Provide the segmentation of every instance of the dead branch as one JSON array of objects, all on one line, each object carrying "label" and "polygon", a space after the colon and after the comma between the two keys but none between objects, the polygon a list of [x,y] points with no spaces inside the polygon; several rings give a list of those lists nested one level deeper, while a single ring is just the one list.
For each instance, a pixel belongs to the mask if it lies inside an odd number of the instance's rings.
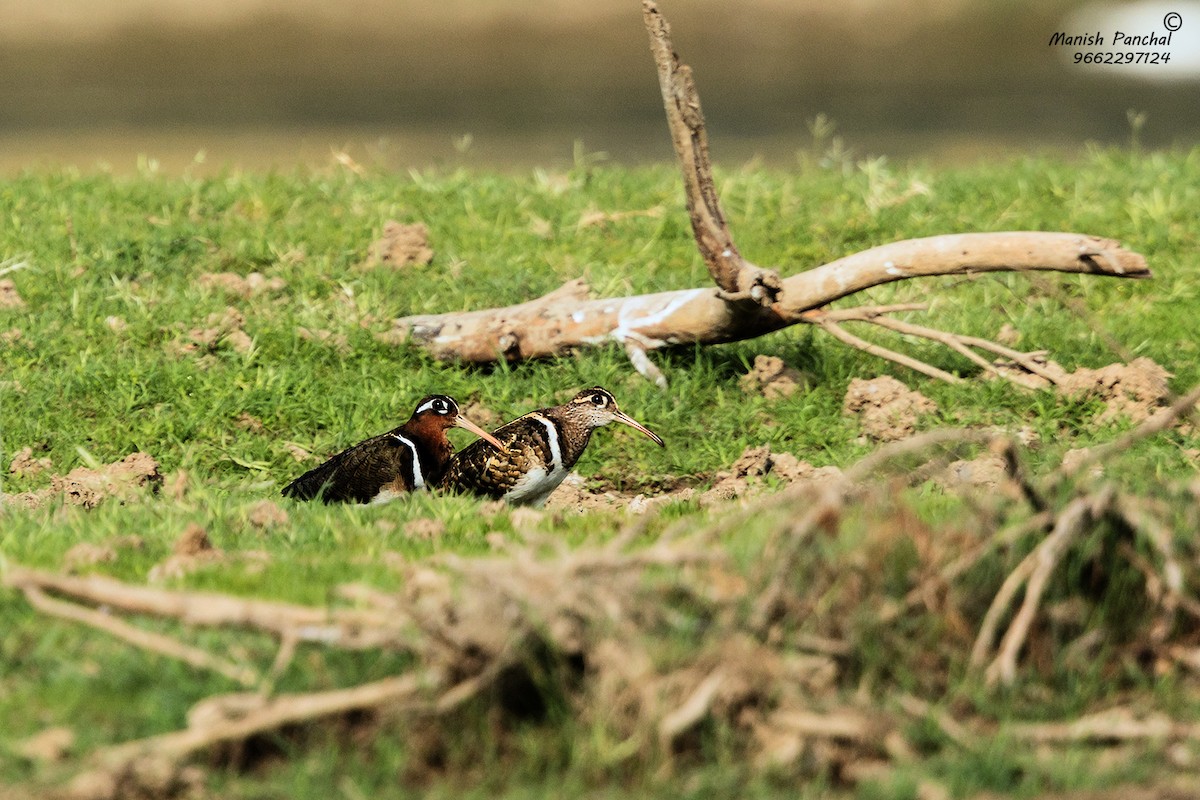
[{"label": "dead branch", "polygon": [[1039,270],[1138,278],[1150,277],[1143,258],[1112,241],[1070,233],[1014,232],[945,235],[883,245],[784,279],[778,301],[769,307],[727,301],[714,289],[699,288],[620,298],[581,300],[565,288],[528,303],[499,309],[408,317],[396,320],[396,326],[408,332],[409,339],[437,358],[482,363],[563,355],[578,347],[634,342],[643,352],[688,344],[715,344],[752,338],[801,322],[816,322],[804,314],[860,290],[907,278],[960,275],[984,272]]},{"label": "dead branch", "polygon": [[652,0],[643,0],[643,19],[650,38],[650,46],[658,71],[659,81],[669,128],[683,179],[687,205],[696,243],[713,279],[728,301],[747,299],[764,306],[772,303],[781,288],[777,273],[759,268],[744,259],[736,247],[720,206],[712,174],[703,114],[690,67],[681,63],[670,39],[670,27]]},{"label": "dead branch", "polygon": [[[422,689],[422,682],[413,675],[401,675],[349,688],[314,693],[282,695],[262,699],[261,705],[235,718],[219,719],[204,725],[124,743],[97,751],[91,759],[103,775],[122,776],[143,759],[160,760],[176,764],[191,755],[224,743],[243,741],[253,736],[295,724],[304,723],[352,711],[383,708],[407,702],[416,703]],[[81,783],[95,781],[95,774],[86,773],[75,780]],[[207,702],[211,704],[216,698],[210,698]]]},{"label": "dead branch", "polygon": [[102,576],[72,576],[31,569],[12,564],[3,576],[3,585],[24,590],[32,589],[52,592],[136,614],[175,619],[185,624],[202,627],[239,627],[261,631],[282,637],[295,637],[302,642],[319,642],[352,649],[408,647],[408,622],[401,614],[348,609],[323,609],[272,601],[252,600],[214,593],[182,592],[128,584]]},{"label": "dead branch", "polygon": [[1117,708],[1111,710],[1081,717],[1069,723],[1032,723],[1012,725],[1005,729],[1008,734],[1018,739],[1032,742],[1053,744],[1082,742],[1103,744],[1130,741],[1186,739],[1195,741],[1200,738],[1200,725],[1189,722],[1179,722],[1159,714],[1151,714],[1139,719],[1129,708]]},{"label": "dead branch", "polygon": [[995,596],[985,616],[971,653],[970,664],[977,668],[982,665],[991,649],[1000,620],[1023,583],[1027,586],[1021,607],[1013,618],[1000,644],[997,654],[985,671],[985,679],[989,685],[999,682],[1009,685],[1015,681],[1017,657],[1027,638],[1043,593],[1051,576],[1071,544],[1094,525],[1098,519],[1107,513],[1113,502],[1114,492],[1109,486],[1097,495],[1079,498],[1071,502],[1058,516],[1053,530],[1008,576]]},{"label": "dead branch", "polygon": [[181,661],[199,669],[210,670],[247,687],[255,687],[259,681],[257,673],[253,670],[218,657],[200,648],[186,645],[169,636],[145,630],[105,613],[69,602],[51,598],[36,586],[24,586],[24,593],[31,606],[47,614],[93,627],[140,648]]},{"label": "dead branch", "polygon": [[800,322],[818,325],[845,343],[943,380],[957,380],[945,371],[862,340],[841,329],[837,323],[853,319],[941,342],[986,370],[997,371],[971,348],[1004,355],[1031,372],[1047,377],[1033,358],[984,339],[953,334],[884,318],[878,310],[813,314],[838,299],[880,285],[904,279],[995,272],[1051,271],[1133,278],[1150,277],[1145,258],[1112,240],[1073,233],[1025,232],[945,235],[897,242],[864,251],[780,280],[778,270],[761,268],[744,259],[735,245],[714,184],[703,115],[690,68],[681,62],[671,42],[669,26],[653,0],[643,0],[643,17],[657,69],[668,126],[683,179],[685,198],[696,244],[717,289],[702,288],[609,299],[585,299],[574,282],[539,299],[506,308],[397,318],[393,340],[411,341],[440,359],[480,363],[558,356],[578,348],[616,343],[624,347],[638,372],[661,387],[667,380],[646,355],[651,350],[690,344],[714,344],[753,338]]}]

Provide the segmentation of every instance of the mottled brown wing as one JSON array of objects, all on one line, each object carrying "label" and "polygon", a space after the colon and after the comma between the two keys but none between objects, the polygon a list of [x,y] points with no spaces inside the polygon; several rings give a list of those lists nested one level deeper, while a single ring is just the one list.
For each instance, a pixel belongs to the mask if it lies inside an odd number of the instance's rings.
[{"label": "mottled brown wing", "polygon": [[403,486],[411,489],[413,482],[413,451],[397,438],[394,431],[369,439],[334,456],[324,463],[302,475],[282,490],[282,495],[301,500],[322,499],[325,503],[340,502],[367,503],[374,499],[385,485],[394,483],[398,477],[403,479]]},{"label": "mottled brown wing", "polygon": [[503,497],[530,469],[547,464],[552,457],[545,427],[526,415],[502,426],[491,433],[506,447],[506,454],[487,442],[478,439],[455,455],[440,486],[457,492],[471,493],[495,499]]}]

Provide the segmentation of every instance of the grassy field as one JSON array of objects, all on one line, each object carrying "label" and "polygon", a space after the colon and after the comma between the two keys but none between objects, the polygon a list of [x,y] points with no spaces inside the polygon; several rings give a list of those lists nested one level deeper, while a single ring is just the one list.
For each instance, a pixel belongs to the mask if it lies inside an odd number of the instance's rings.
[{"label": "grassy field", "polygon": [[[443,363],[380,339],[396,316],[519,303],[583,275],[600,296],[705,285],[709,280],[693,244],[674,168],[623,169],[582,157],[571,171],[510,176],[452,171],[361,175],[340,167],[300,174],[227,174],[215,177],[34,172],[0,183],[0,274],[21,298],[0,306],[0,475],[7,495],[42,489],[53,474],[149,452],[167,478],[162,491],[87,509],[56,501],[29,511],[12,502],[0,508],[0,564],[56,569],[80,542],[111,546],[111,557],[73,567],[143,584],[188,526],[199,526],[227,557],[165,584],[321,605],[348,581],[399,590],[406,573],[395,565],[447,553],[479,557],[533,529],[584,547],[611,537],[627,520],[623,513],[519,515],[489,510],[473,499],[427,495],[381,507],[327,507],[284,502],[277,490],[320,458],[400,423],[424,393],[443,392],[508,419],[598,383],[668,442],[662,450],[627,430],[601,430],[577,467],[590,487],[652,494],[682,484],[704,489],[748,447],[766,444],[817,465],[849,466],[874,448],[841,406],[850,379],[892,374],[938,403],[918,428],[993,426],[1034,435],[1022,457],[1034,475],[1052,472],[1067,451],[1112,440],[1134,425],[1129,419],[1100,419],[1103,403],[977,379],[969,361],[925,343],[880,340],[973,379],[955,387],[928,380],[799,327],[745,343],[655,356],[671,384],[664,393],[636,375],[618,350],[595,350],[558,360],[481,369]],[[1082,669],[1050,652],[1010,690],[987,689],[958,653],[939,662],[935,680],[920,654],[949,633],[902,617],[882,629],[857,628],[833,696],[884,706],[906,691],[998,721],[1001,732],[977,749],[958,749],[914,722],[921,749],[877,780],[848,781],[826,769],[752,769],[737,726],[714,725],[692,758],[665,770],[662,757],[605,760],[596,727],[562,706],[536,724],[499,721],[494,709],[473,706],[456,717],[439,772],[415,770],[408,725],[383,721],[366,733],[345,722],[278,739],[268,756],[212,764],[198,796],[235,798],[441,796],[820,796],[830,791],[867,798],[1040,794],[1162,780],[1164,752],[1183,767],[1200,757],[1194,743],[1148,742],[1102,757],[1080,744],[1051,757],[1002,733],[1005,719],[1065,719],[1127,702],[1183,720],[1200,711],[1196,674],[1115,655]],[[718,173],[721,194],[740,248],[753,261],[794,271],[887,241],[949,232],[1032,229],[1074,231],[1114,237],[1147,256],[1155,280],[1138,283],[1052,275],[1034,283],[1018,275],[896,284],[855,302],[933,301],[928,324],[990,338],[1011,324],[1023,349],[1044,349],[1068,370],[1148,357],[1169,370],[1176,393],[1200,383],[1200,338],[1196,334],[1200,150],[1171,152],[1090,151],[1070,160],[1036,158],[951,171],[803,156],[790,172],[748,167]],[[19,592],[2,589],[0,600],[0,781],[33,792],[64,771],[20,757],[17,744],[47,727],[71,727],[75,752],[179,728],[192,703],[237,685],[33,611]],[[1104,465],[1107,478],[1125,491],[1172,504],[1180,552],[1193,552],[1185,498],[1172,488],[1197,479],[1196,429],[1179,428],[1137,444]],[[856,510],[838,541],[814,545],[805,562],[836,564],[902,511],[933,537],[970,528],[981,504],[925,483]],[[327,652],[305,648],[279,678],[278,691],[326,690],[406,670],[408,656]],[[435,254],[430,266],[396,270],[366,265],[368,248],[388,219],[425,222]],[[739,383],[757,354],[776,355],[810,375],[812,388],[780,400],[745,392]],[[734,564],[747,571],[764,558],[772,523],[768,514],[718,538]],[[688,500],[666,505],[640,535],[647,544],[671,524],[702,530],[726,512]],[[275,651],[263,638],[202,631],[187,638],[265,667]],[[967,623],[974,627],[1002,578],[1033,545],[981,565]],[[900,544],[870,564],[889,577],[871,598],[905,594],[911,587]],[[225,272],[279,279],[255,291],[229,291],[201,276]],[[1110,622],[1141,600],[1113,587],[1097,603]],[[50,464],[41,474],[9,474],[7,465],[25,447]],[[1091,580],[1085,559],[1051,593],[1061,603]],[[679,659],[692,640],[678,630],[655,645]],[[600,224],[580,224],[594,211],[635,212]],[[277,501],[286,521],[261,519],[262,500]],[[410,522],[430,519],[437,535],[418,536]],[[138,545],[112,546],[132,533]]]}]

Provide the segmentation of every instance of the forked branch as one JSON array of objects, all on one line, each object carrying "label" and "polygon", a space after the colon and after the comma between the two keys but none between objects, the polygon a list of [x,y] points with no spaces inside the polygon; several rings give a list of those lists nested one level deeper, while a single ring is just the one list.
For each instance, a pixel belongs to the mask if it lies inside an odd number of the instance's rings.
[{"label": "forked branch", "polygon": [[744,258],[733,241],[714,183],[703,114],[690,67],[681,62],[670,39],[670,27],[653,0],[643,0],[643,15],[657,69],[667,122],[681,172],[688,211],[697,247],[717,288],[700,288],[619,298],[588,299],[586,287],[576,280],[545,297],[515,306],[478,311],[404,317],[395,321],[398,338],[421,346],[437,358],[480,363],[557,356],[578,348],[617,343],[625,348],[638,372],[663,387],[667,381],[647,355],[649,351],[681,345],[722,343],[753,338],[798,323],[817,324],[842,342],[943,380],[957,380],[949,372],[851,335],[840,326],[841,321],[863,321],[942,343],[985,370],[997,371],[978,351],[1006,357],[1019,367],[1053,381],[1031,356],[988,341],[901,322],[864,310],[861,316],[830,317],[826,305],[869,288],[899,280],[993,272],[1051,271],[1129,278],[1150,277],[1145,258],[1110,239],[1074,233],[1021,232],[942,235],[881,245],[782,279],[776,270],[760,268]]}]

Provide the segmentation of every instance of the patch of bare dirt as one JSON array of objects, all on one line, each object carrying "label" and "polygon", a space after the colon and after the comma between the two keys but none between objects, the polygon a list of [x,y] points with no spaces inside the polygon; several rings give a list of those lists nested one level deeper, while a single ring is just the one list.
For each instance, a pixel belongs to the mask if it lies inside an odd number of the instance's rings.
[{"label": "patch of bare dirt", "polygon": [[301,463],[315,459],[312,453],[303,447],[293,442],[286,442],[283,446],[285,450],[289,453],[296,462]]},{"label": "patch of bare dirt", "polygon": [[67,572],[77,572],[82,568],[116,561],[121,550],[142,550],[145,544],[144,539],[140,536],[132,534],[112,537],[100,543],[80,542],[70,548],[63,556],[63,569]]},{"label": "patch of bare dirt", "polygon": [[1172,374],[1149,358],[1140,357],[1127,364],[1114,363],[1098,369],[1080,368],[1069,375],[1064,387],[1067,393],[1082,396],[1098,396],[1105,404],[1106,408],[1097,419],[1101,422],[1124,416],[1135,422],[1142,422],[1168,403],[1169,394],[1167,380]]},{"label": "patch of bare dirt", "polygon": [[165,476],[161,491],[167,497],[177,502],[183,500],[190,490],[190,475],[186,470],[181,468]]},{"label": "patch of bare dirt", "polygon": [[210,355],[225,347],[239,353],[249,352],[253,346],[253,340],[244,330],[245,316],[235,308],[229,307],[224,312],[211,314],[206,319],[206,327],[195,327],[190,329],[180,338],[169,342],[166,347],[169,355],[176,356],[199,356]]},{"label": "patch of bare dirt", "polygon": [[992,491],[1009,483],[1008,475],[1003,458],[997,455],[988,453],[971,460],[958,460],[950,463],[934,481],[950,488],[967,487]]},{"label": "patch of bare dirt", "polygon": [[[1062,457],[1061,468],[1066,474],[1075,474],[1083,467],[1091,456],[1090,448],[1083,447],[1068,450]],[[1088,470],[1089,476],[1095,478],[1103,477],[1104,467],[1099,463],[1093,463]]]},{"label": "patch of bare dirt", "polygon": [[155,491],[161,486],[162,480],[157,461],[147,453],[135,452],[121,460],[95,469],[79,466],[64,476],[52,475],[49,488],[7,496],[8,501],[25,508],[37,508],[54,499],[61,496],[67,504],[93,508],[109,498],[115,498],[123,502],[136,499],[147,490]]},{"label": "patch of bare dirt", "polygon": [[23,332],[18,328],[14,327],[6,331],[0,332],[0,345],[7,347],[12,347],[27,341],[24,336]]},{"label": "patch of bare dirt", "polygon": [[446,526],[443,521],[432,518],[418,518],[407,522],[403,528],[404,535],[410,539],[429,540],[440,538],[445,532]]},{"label": "patch of bare dirt", "polygon": [[712,487],[700,495],[699,501],[702,506],[709,506],[750,497],[760,493],[766,485],[763,479],[768,473],[788,483],[803,481],[821,482],[840,479],[841,471],[836,467],[816,467],[788,452],[772,452],[768,444],[755,447],[748,447],[734,463],[730,470],[717,473]]},{"label": "patch of bare dirt", "polygon": [[[702,492],[691,486],[680,483],[654,494],[611,490],[589,491],[584,478],[576,473],[570,474],[546,502],[546,511],[580,513],[610,510],[623,510],[631,514],[644,514],[658,511],[664,505],[697,499],[701,505],[707,507],[755,496],[766,488],[765,476],[769,474],[790,484],[803,481],[821,482],[840,479],[841,471],[836,467],[816,467],[788,452],[772,452],[768,445],[747,448],[728,470],[717,472],[712,487]],[[521,518],[523,523],[535,523],[539,520]]]},{"label": "patch of bare dirt", "polygon": [[150,582],[161,582],[180,578],[203,567],[226,560],[224,552],[213,545],[204,528],[196,523],[190,523],[174,544],[172,554],[149,570],[148,577]]},{"label": "patch of bare dirt", "polygon": [[32,448],[26,446],[15,455],[9,467],[9,473],[23,477],[33,477],[45,471],[52,469],[52,461],[48,457],[34,458]]},{"label": "patch of bare dirt", "polygon": [[[1126,364],[1115,363],[1096,369],[1082,367],[1069,373],[1056,362],[1034,356],[1040,367],[1055,377],[1064,394],[1079,397],[1095,396],[1105,403],[1105,410],[1098,416],[1098,421],[1104,422],[1120,417],[1127,417],[1134,422],[1142,422],[1169,403],[1168,379],[1172,374],[1151,359],[1142,356]],[[1028,373],[1010,362],[996,362],[995,366],[1000,375],[1028,388],[1038,389],[1049,388],[1052,384],[1044,377]]]},{"label": "patch of bare dirt", "polygon": [[432,262],[434,253],[429,244],[429,235],[427,226],[421,222],[406,224],[392,220],[385,223],[382,238],[371,244],[367,267],[386,266],[396,269],[420,265],[427,265]]},{"label": "patch of bare dirt", "polygon": [[857,417],[865,435],[876,441],[896,441],[914,434],[919,416],[937,411],[937,405],[919,392],[909,389],[898,380],[889,376],[882,376],[871,380],[853,379],[846,394],[843,407],[844,413]]},{"label": "patch of bare dirt", "polygon": [[246,412],[242,412],[235,418],[234,425],[239,428],[257,434],[264,433],[265,427],[261,420]]},{"label": "patch of bare dirt", "polygon": [[779,356],[757,355],[751,370],[739,380],[742,390],[750,394],[761,394],[768,399],[792,396],[799,390],[808,388],[809,382],[807,378],[801,371],[789,366]]},{"label": "patch of bare dirt", "polygon": [[105,325],[115,333],[120,334],[125,332],[128,327],[128,322],[120,316],[110,315],[105,318]]},{"label": "patch of bare dirt", "polygon": [[502,421],[501,416],[491,409],[477,401],[471,401],[461,408],[461,412],[466,418],[484,428],[489,430],[499,426]]},{"label": "patch of bare dirt", "polygon": [[13,310],[21,310],[26,307],[26,303],[18,292],[14,280],[5,278],[7,279],[0,279],[0,310],[8,309]]},{"label": "patch of bare dirt", "polygon": [[282,278],[274,277],[268,278],[260,272],[252,272],[244,276],[229,271],[219,273],[204,273],[199,276],[198,281],[201,286],[219,291],[231,296],[246,298],[259,294],[279,292],[286,288],[287,284]]},{"label": "patch of bare dirt", "polygon": [[287,525],[289,521],[288,513],[273,501],[264,499],[250,507],[247,518],[252,527],[264,531]]},{"label": "patch of bare dirt", "polygon": [[346,334],[323,329],[312,329],[298,325],[296,329],[297,336],[304,341],[311,341],[327,346],[341,354],[348,354],[351,350],[348,338]]}]

